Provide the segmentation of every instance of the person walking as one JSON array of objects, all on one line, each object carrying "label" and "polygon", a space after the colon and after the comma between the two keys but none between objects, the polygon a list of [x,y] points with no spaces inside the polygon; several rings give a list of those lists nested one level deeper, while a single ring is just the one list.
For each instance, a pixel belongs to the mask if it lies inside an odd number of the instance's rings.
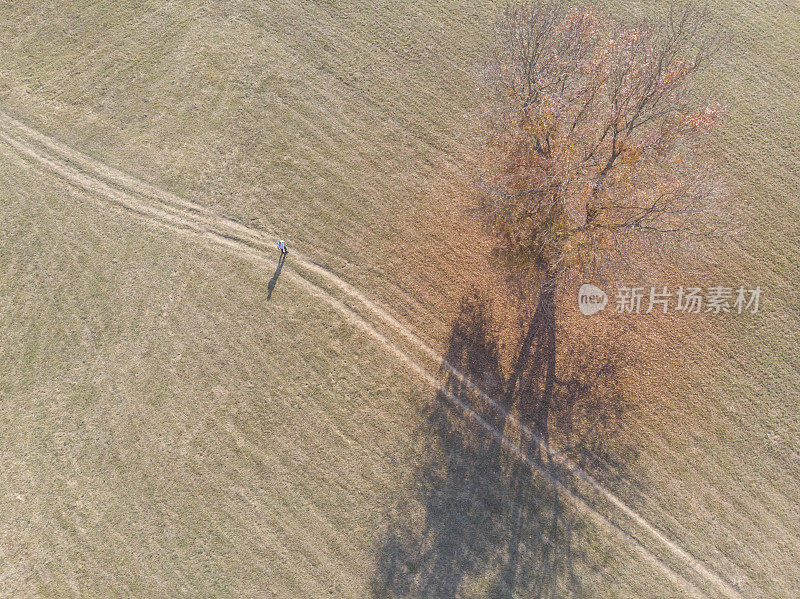
[{"label": "person walking", "polygon": [[277,242],[277,246],[280,251],[282,256],[288,254],[288,250],[286,245],[284,241],[282,240],[278,240]]}]

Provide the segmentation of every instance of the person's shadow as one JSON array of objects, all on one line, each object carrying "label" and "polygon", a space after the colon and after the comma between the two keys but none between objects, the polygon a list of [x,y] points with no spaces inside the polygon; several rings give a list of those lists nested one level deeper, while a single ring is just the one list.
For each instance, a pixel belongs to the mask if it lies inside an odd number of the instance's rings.
[{"label": "person's shadow", "polygon": [[278,279],[281,273],[285,260],[286,254],[282,253],[279,260],[278,265],[273,275],[268,284],[268,293],[267,300],[269,301],[276,285]]}]

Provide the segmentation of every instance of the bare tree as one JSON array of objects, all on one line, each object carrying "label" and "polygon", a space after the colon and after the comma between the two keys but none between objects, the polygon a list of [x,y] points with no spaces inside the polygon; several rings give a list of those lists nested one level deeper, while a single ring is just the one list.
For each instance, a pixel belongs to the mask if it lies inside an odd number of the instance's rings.
[{"label": "bare tree", "polygon": [[628,246],[644,243],[659,251],[675,241],[684,246],[715,231],[708,216],[715,213],[723,188],[709,158],[709,131],[721,113],[720,104],[700,105],[691,102],[690,90],[695,75],[707,61],[712,48],[705,13],[690,6],[669,16],[663,23],[626,27],[587,8],[567,9],[560,3],[510,7],[499,30],[499,45],[486,72],[494,95],[485,115],[487,151],[479,188],[488,219],[499,239],[502,252],[515,266],[537,265],[552,274],[570,272],[590,273],[625,256]]},{"label": "bare tree", "polygon": [[617,266],[650,250],[662,252],[676,246],[691,248],[695,241],[715,233],[724,187],[710,157],[710,131],[723,109],[718,103],[703,104],[692,100],[692,82],[711,54],[713,42],[705,13],[691,6],[671,12],[663,22],[627,27],[586,7],[570,9],[556,2],[508,7],[499,30],[497,47],[485,71],[491,94],[482,116],[486,133],[485,160],[477,187],[488,224],[498,241],[498,249],[516,274],[544,273],[544,283],[508,387],[508,397],[524,397],[523,386],[534,400],[527,409],[545,435],[550,401],[557,383],[555,298],[558,281],[565,275],[590,276],[604,268]]}]

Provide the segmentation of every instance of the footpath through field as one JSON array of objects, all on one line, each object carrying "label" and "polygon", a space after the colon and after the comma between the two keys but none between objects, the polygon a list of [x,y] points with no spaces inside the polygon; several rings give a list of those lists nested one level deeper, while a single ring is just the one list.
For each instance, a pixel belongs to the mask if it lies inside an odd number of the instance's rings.
[{"label": "footpath through field", "polygon": [[[285,276],[313,296],[335,308],[349,322],[381,345],[450,402],[460,413],[502,444],[510,453],[529,467],[534,474],[542,476],[570,499],[577,509],[635,551],[685,593],[694,596],[742,597],[734,586],[682,548],[587,473],[540,439],[535,432],[506,411],[504,407],[461,372],[449,364],[416,333],[354,287],[310,259],[293,250],[284,268]],[[228,251],[267,268],[274,267],[274,237],[179,197],[96,160],[24,124],[0,110],[0,138],[7,154],[20,157],[58,175],[102,206],[116,205],[152,225],[168,229]],[[457,379],[480,400],[480,406],[468,398],[456,396],[436,374],[443,371]],[[510,430],[501,430],[496,424],[498,415]]]}]

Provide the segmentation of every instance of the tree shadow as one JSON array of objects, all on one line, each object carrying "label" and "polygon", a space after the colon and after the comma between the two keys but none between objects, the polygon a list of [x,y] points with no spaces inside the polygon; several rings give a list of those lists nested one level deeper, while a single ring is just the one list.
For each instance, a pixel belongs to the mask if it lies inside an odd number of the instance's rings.
[{"label": "tree shadow", "polygon": [[[572,544],[573,537],[581,534],[582,524],[566,506],[565,492],[556,482],[565,476],[545,449],[551,437],[558,438],[559,448],[583,463],[606,459],[606,450],[624,414],[624,400],[618,380],[617,346],[612,339],[600,344],[592,340],[589,353],[581,342],[562,342],[556,325],[554,289],[544,288],[523,334],[518,335],[513,355],[503,360],[500,341],[494,331],[491,305],[475,291],[464,299],[452,329],[442,369],[447,375],[445,386],[428,409],[420,435],[430,446],[431,458],[414,472],[412,484],[417,502],[406,500],[393,508],[387,534],[379,548],[372,588],[373,597],[416,597],[448,599],[463,596],[500,597],[532,597],[581,596],[586,573],[577,574],[574,564],[585,564],[584,543]],[[538,468],[548,473],[552,479],[532,473],[532,468],[502,446],[497,435],[488,428],[515,440]],[[464,418],[463,411],[454,407],[453,396],[469,406],[483,421]],[[533,432],[527,435],[520,421],[532,424]]]},{"label": "tree shadow", "polygon": [[282,253],[280,256],[278,264],[276,269],[272,277],[268,283],[268,290],[267,301],[271,300],[271,296],[273,292],[285,262],[286,254]]}]

